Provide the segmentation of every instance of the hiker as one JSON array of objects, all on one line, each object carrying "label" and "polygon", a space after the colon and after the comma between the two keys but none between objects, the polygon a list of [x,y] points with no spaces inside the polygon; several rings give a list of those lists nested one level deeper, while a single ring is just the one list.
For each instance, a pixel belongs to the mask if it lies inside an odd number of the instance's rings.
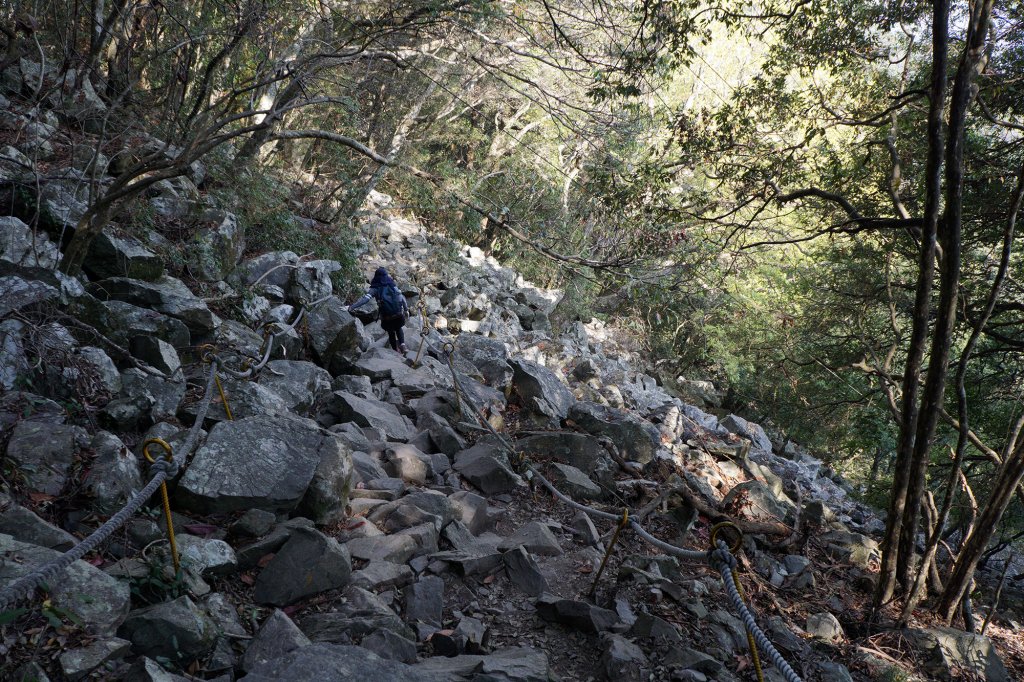
[{"label": "hiker", "polygon": [[403,327],[409,315],[409,309],[405,297],[398,288],[396,283],[383,266],[376,270],[367,293],[347,308],[350,313],[355,309],[369,301],[371,297],[377,301],[380,317],[381,326],[388,334],[388,343],[393,350],[404,354],[407,350],[405,342]]}]

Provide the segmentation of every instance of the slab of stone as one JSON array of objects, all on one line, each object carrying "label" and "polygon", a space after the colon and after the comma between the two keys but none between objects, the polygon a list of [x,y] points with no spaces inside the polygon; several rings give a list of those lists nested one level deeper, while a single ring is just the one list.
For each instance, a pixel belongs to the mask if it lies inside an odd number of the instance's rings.
[{"label": "slab of stone", "polygon": [[434,576],[424,576],[403,590],[403,595],[405,602],[405,616],[407,621],[423,623],[437,627],[441,627],[444,591],[444,582],[441,578]]},{"label": "slab of stone", "polygon": [[833,642],[842,638],[845,634],[841,625],[834,615],[827,612],[808,615],[805,630],[813,637],[829,642]]},{"label": "slab of stone", "polygon": [[259,631],[249,644],[241,660],[242,670],[249,671],[269,661],[275,660],[294,650],[312,644],[306,636],[282,610],[274,609],[261,626]]},{"label": "slab of stone", "polygon": [[960,679],[959,675],[966,674],[968,678],[984,679],[988,682],[1008,682],[1012,679],[990,639],[984,636],[968,633],[947,627],[905,630],[905,634],[911,642],[925,657],[925,670],[937,680],[947,680]]},{"label": "slab of stone", "polygon": [[351,539],[344,544],[353,558],[374,562],[389,562],[399,564],[405,564],[415,554],[417,547],[414,537],[401,535],[381,535]]},{"label": "slab of stone", "polygon": [[86,646],[66,651],[59,656],[59,662],[63,673],[70,680],[75,682],[86,677],[93,671],[109,661],[116,660],[122,658],[130,651],[131,642],[115,637],[97,640]]},{"label": "slab of stone", "polygon": [[590,402],[582,401],[574,404],[568,413],[568,417],[582,430],[595,436],[609,438],[620,450],[623,457],[628,460],[646,464],[652,461],[660,444],[660,433],[654,425],[631,412]]},{"label": "slab of stone", "polygon": [[514,358],[509,361],[514,373],[513,385],[525,407],[540,420],[546,423],[558,424],[567,417],[575,399],[568,387],[549,369],[536,363],[520,358]]},{"label": "slab of stone", "polygon": [[232,546],[220,539],[208,539],[180,533],[177,538],[180,554],[190,567],[202,577],[207,579],[230,574],[236,571],[238,567],[238,561]]},{"label": "slab of stone", "polygon": [[641,648],[621,635],[607,633],[602,636],[602,642],[604,649],[600,663],[608,680],[613,680],[625,682],[646,682],[649,676],[648,667],[648,659]]},{"label": "slab of stone", "polygon": [[118,630],[119,636],[131,641],[133,651],[146,656],[164,657],[184,666],[214,649],[216,630],[212,621],[186,595],[174,600],[137,610],[129,614]]},{"label": "slab of stone", "polygon": [[610,630],[617,625],[619,621],[615,612],[595,606],[586,602],[563,599],[551,594],[542,594],[535,603],[538,616],[547,621],[564,624],[584,632],[595,633]]},{"label": "slab of stone", "polygon": [[285,606],[323,591],[340,588],[348,584],[352,573],[349,551],[332,538],[310,528],[297,528],[292,531],[290,538],[263,569],[256,580],[253,598],[258,603],[279,606]]},{"label": "slab of stone", "polygon": [[504,453],[495,445],[485,442],[481,442],[457,454],[455,458],[454,469],[464,478],[486,495],[493,495],[511,492],[523,483],[520,477],[513,472]]},{"label": "slab of stone", "polygon": [[70,470],[78,453],[88,446],[90,440],[86,431],[80,427],[60,424],[47,424],[29,421],[22,421],[15,425],[8,442],[6,456],[24,475],[29,488],[51,495],[59,495],[66,484]]},{"label": "slab of stone", "polygon": [[[98,634],[111,634],[128,613],[130,606],[130,592],[128,586],[88,563],[78,560],[71,564],[63,573],[60,580],[51,583],[50,598],[55,605],[77,615],[87,627]],[[62,553],[47,548],[19,541],[6,534],[0,534],[0,584],[7,585],[40,567],[57,559]]]},{"label": "slab of stone", "polygon": [[525,594],[534,597],[538,597],[548,590],[547,580],[541,572],[537,563],[526,549],[522,545],[513,549],[506,551],[503,555],[504,566],[510,582]]},{"label": "slab of stone", "polygon": [[556,462],[550,465],[551,481],[558,489],[576,500],[596,500],[605,495],[604,491],[588,477],[585,473],[573,466]]},{"label": "slab of stone", "polygon": [[325,405],[326,412],[339,422],[353,422],[358,425],[376,428],[385,434],[390,441],[404,442],[409,440],[415,433],[408,419],[402,415],[394,405],[376,400],[370,400],[342,391],[334,391]]},{"label": "slab of stone", "polygon": [[307,419],[285,416],[262,416],[216,424],[202,447],[197,450],[190,466],[179,482],[176,495],[185,508],[204,513],[230,512],[255,508],[271,511],[289,511],[301,505],[309,508],[315,521],[333,521],[345,508],[351,477],[351,457],[347,448],[339,438]]},{"label": "slab of stone", "polygon": [[0,532],[12,536],[15,540],[56,550],[62,552],[66,551],[77,544],[77,539],[69,533],[46,522],[30,510],[13,503],[0,511]]},{"label": "slab of stone", "polygon": [[371,591],[380,591],[391,588],[401,588],[413,582],[414,576],[411,568],[405,564],[398,564],[385,561],[371,561],[366,567],[353,573],[351,579],[351,585]]},{"label": "slab of stone", "polygon": [[499,545],[499,549],[503,551],[516,548],[521,545],[531,553],[546,556],[560,556],[563,552],[562,548],[552,532],[549,526],[536,521],[531,521],[524,525],[511,536]]}]

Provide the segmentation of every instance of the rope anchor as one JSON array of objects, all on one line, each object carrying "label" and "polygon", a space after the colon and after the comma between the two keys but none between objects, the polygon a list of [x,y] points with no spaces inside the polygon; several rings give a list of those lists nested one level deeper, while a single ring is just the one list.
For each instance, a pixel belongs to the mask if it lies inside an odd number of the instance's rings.
[{"label": "rope anchor", "polygon": [[[155,466],[161,465],[168,472],[167,476],[172,478],[177,468],[173,460],[172,448],[165,440],[158,438],[151,438],[143,444],[143,453],[148,462]],[[166,480],[160,483],[160,489],[163,508],[174,569],[176,573],[180,570],[180,560],[176,541],[167,488]],[[165,452],[155,458],[150,454],[149,449],[151,445],[159,445]]]},{"label": "rope anchor", "polygon": [[624,507],[622,519],[616,527],[600,565],[588,595],[591,597],[595,594],[598,583],[621,532],[629,523],[629,509]]}]

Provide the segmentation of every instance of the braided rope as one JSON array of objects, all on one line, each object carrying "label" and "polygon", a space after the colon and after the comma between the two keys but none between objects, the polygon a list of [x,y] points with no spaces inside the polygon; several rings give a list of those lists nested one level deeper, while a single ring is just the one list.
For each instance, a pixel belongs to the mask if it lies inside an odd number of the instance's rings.
[{"label": "braided rope", "polygon": [[788,682],[803,682],[800,678],[756,623],[754,616],[742,599],[733,581],[732,573],[737,565],[737,561],[723,541],[719,541],[718,548],[710,553],[711,566],[720,574],[728,597],[733,607],[743,621],[748,633],[752,635],[758,647],[771,661]]},{"label": "braided rope", "polygon": [[163,460],[159,460],[150,467],[157,472],[146,486],[134,496],[125,506],[85,539],[53,561],[14,581],[0,591],[0,610],[32,595],[37,587],[49,583],[73,563],[92,551],[126,523],[168,477],[173,477],[177,472],[176,464]]}]

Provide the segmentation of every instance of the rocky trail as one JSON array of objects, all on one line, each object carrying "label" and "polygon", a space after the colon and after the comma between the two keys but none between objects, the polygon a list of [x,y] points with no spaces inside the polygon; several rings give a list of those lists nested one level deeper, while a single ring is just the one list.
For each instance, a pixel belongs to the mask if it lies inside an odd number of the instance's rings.
[{"label": "rocky trail", "polygon": [[[664,543],[705,552],[713,525],[729,519],[745,533],[721,535],[738,546],[740,581],[762,630],[803,680],[1019,679],[1024,670],[1018,613],[997,614],[987,637],[921,623],[914,629],[868,637],[862,625],[883,523],[821,460],[736,415],[721,412],[712,386],[680,381],[671,391],[643,370],[649,365],[629,336],[597,319],[554,333],[550,321],[561,292],[536,287],[483,253],[430,233],[376,193],[360,226],[364,269],[387,265],[417,312],[407,327],[409,353],[392,352],[370,309],[350,315],[330,280],[340,264],[283,251],[247,255],[243,235],[230,212],[208,212],[190,247],[189,281],[167,275],[158,244],[108,230],[92,248],[81,280],[54,274],[58,246],[14,216],[0,218],[0,411],[3,487],[0,493],[0,589],[70,549],[150,481],[142,446],[156,437],[169,444],[178,466],[168,481],[182,575],[174,575],[157,495],[119,530],[30,599],[6,606],[0,628],[0,677],[19,680],[349,680],[756,680],[746,629],[709,563],[680,561],[610,519],[592,518],[551,495],[531,467],[575,501],[619,517],[624,511]],[[167,211],[195,199],[196,176],[163,182],[148,200]],[[73,184],[50,183],[43,198],[52,214],[73,217],[80,207]],[[209,389],[212,358],[218,359],[220,389]],[[762,655],[765,680],[785,679]],[[10,145],[0,155],[33,165]]]}]

